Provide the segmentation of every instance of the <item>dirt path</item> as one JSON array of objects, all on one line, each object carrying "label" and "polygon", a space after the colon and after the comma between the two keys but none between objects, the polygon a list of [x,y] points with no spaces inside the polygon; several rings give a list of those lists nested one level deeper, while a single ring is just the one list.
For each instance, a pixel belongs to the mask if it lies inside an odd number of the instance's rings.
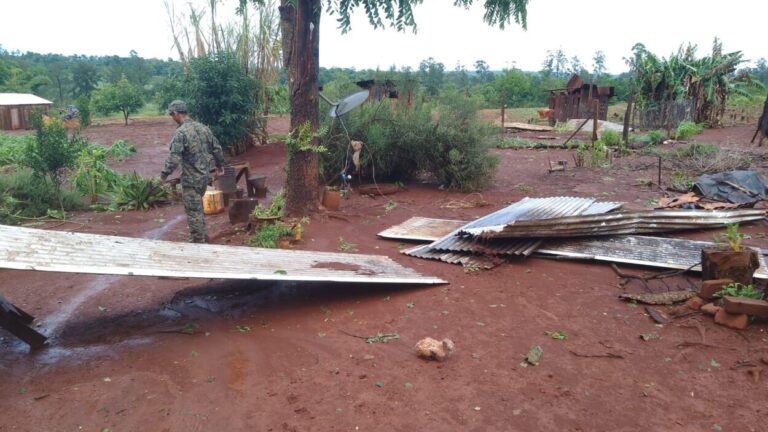
[{"label": "dirt path", "polygon": [[[528,196],[592,196],[640,209],[661,194],[641,186],[642,179],[656,177],[654,159],[637,156],[622,159],[606,170],[573,169],[548,175],[548,161],[572,158],[567,150],[497,150],[503,159],[495,183],[482,194],[486,207],[452,208],[445,203],[477,200],[480,196],[442,191],[432,184],[410,184],[408,190],[377,200],[355,194],[341,204],[345,220],[322,214],[312,218],[299,249],[337,251],[341,240],[354,246],[355,252],[387,255],[404,265],[450,281],[449,285],[427,288],[359,286],[347,284],[279,284],[63,274],[1,270],[0,293],[38,317],[43,332],[54,336],[51,347],[33,354],[6,333],[0,331],[0,413],[0,431],[202,431],[471,430],[476,431],[527,430],[619,431],[762,430],[766,413],[768,344],[767,324],[758,322],[742,333],[715,326],[710,318],[695,314],[661,327],[654,324],[642,307],[619,301],[619,280],[607,264],[536,259],[516,260],[489,271],[467,272],[458,266],[400,255],[403,243],[378,239],[375,233],[414,216],[470,220]],[[84,213],[57,229],[184,241],[188,230],[179,204],[146,212]],[[87,131],[89,139],[107,144],[119,138],[138,145],[140,153],[117,168],[156,176],[163,161],[173,125],[164,119],[135,121],[131,126],[109,125]],[[244,156],[255,172],[267,175],[269,188],[276,192],[284,182],[285,151],[279,143],[254,149]],[[458,350],[443,364],[416,359],[412,346],[424,336],[453,339]],[[221,214],[209,218],[210,233],[222,244],[241,244],[244,236]],[[752,137],[747,127],[706,132],[701,139],[741,147]],[[743,227],[753,245],[768,248],[768,222]],[[523,366],[524,355],[536,344],[545,352],[540,366]],[[399,340],[368,344],[357,336],[398,333]],[[666,280],[670,289],[689,287],[696,277]],[[711,240],[713,231],[674,236]],[[544,332],[564,331],[568,338],[558,341]],[[625,291],[643,292],[645,288],[630,282]],[[638,336],[654,332],[659,338],[646,341]],[[653,270],[621,267],[636,273]],[[668,289],[659,283],[652,290]],[[746,359],[752,366],[738,367]]]}]

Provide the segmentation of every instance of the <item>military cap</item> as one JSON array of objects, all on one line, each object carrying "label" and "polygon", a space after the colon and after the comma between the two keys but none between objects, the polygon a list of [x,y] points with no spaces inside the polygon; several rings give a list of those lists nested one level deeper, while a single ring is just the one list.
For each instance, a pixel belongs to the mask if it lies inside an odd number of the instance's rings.
[{"label": "military cap", "polygon": [[187,113],[187,106],[185,102],[181,100],[174,100],[168,105],[167,114],[171,114],[172,112],[183,113]]}]

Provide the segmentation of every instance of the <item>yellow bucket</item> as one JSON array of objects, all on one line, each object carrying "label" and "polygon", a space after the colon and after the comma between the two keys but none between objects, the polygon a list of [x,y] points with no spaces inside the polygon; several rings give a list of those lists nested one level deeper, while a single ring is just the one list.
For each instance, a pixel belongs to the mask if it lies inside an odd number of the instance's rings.
[{"label": "yellow bucket", "polygon": [[223,211],[225,207],[224,202],[223,192],[220,190],[209,190],[204,193],[203,199],[203,206],[204,214],[209,215],[213,214],[217,214]]}]

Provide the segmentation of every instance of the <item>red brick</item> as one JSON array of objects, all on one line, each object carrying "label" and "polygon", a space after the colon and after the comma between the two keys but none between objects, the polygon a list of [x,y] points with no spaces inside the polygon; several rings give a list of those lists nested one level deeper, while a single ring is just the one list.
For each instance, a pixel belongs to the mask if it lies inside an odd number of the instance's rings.
[{"label": "red brick", "polygon": [[725,311],[734,314],[744,314],[762,317],[768,317],[768,302],[750,298],[725,296],[723,298]]},{"label": "red brick", "polygon": [[693,297],[686,301],[686,306],[691,309],[694,310],[700,310],[701,307],[706,303],[705,300],[700,297],[696,296]]},{"label": "red brick", "polygon": [[716,315],[716,314],[721,308],[713,303],[708,303],[701,306],[700,310],[705,313],[709,315]]},{"label": "red brick", "polygon": [[748,315],[744,314],[732,314],[725,311],[724,309],[720,308],[716,314],[714,319],[716,323],[734,329],[742,330],[747,328],[748,324]]},{"label": "red brick", "polygon": [[729,279],[715,279],[713,280],[708,280],[702,281],[701,287],[699,291],[699,296],[705,299],[710,299],[714,298],[714,294],[722,290],[723,286],[733,283],[733,281]]}]

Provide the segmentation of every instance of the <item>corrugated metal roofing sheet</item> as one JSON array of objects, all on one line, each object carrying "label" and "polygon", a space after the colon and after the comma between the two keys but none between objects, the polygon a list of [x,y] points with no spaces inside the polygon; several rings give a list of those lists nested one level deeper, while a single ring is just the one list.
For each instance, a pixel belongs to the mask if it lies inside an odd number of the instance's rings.
[{"label": "corrugated metal roofing sheet", "polygon": [[[583,259],[641,265],[675,269],[690,269],[694,271],[701,271],[701,252],[703,248],[713,247],[715,243],[687,240],[645,236],[613,236],[599,239],[567,240],[548,240],[537,250],[535,254],[548,255],[553,255]],[[768,270],[763,256],[758,254],[760,266],[753,276],[759,279],[768,279]]]},{"label": "corrugated metal roofing sheet", "polygon": [[[589,198],[567,197],[551,197],[547,198],[525,198],[505,208],[482,217],[463,226],[459,229],[428,245],[429,250],[442,251],[482,253],[492,255],[522,255],[527,256],[534,252],[538,244],[538,240],[527,240],[496,242],[480,242],[467,233],[476,228],[486,231],[491,230],[502,230],[506,225],[519,220],[532,220],[584,214],[594,214],[599,212],[608,211],[621,207],[622,203],[616,202],[602,202],[598,203]],[[411,256],[420,256],[412,253],[404,252]]]},{"label": "corrugated metal roofing sheet", "polygon": [[721,227],[729,224],[753,221],[763,219],[766,215],[765,210],[755,209],[744,209],[740,210],[660,210],[637,212],[623,212],[533,220],[516,220],[502,227],[482,228],[463,228],[463,232],[486,239],[514,238],[536,238],[586,236],[665,232],[692,229],[701,229]]},{"label": "corrugated metal roofing sheet", "polygon": [[438,278],[422,275],[414,270],[401,266],[386,256],[287,250],[261,249],[245,247],[183,243],[154,240],[23,228],[0,225],[0,268],[46,271],[125,275],[206,278],[379,283],[438,284],[446,282]]},{"label": "corrugated metal roofing sheet", "polygon": [[0,106],[11,105],[31,105],[52,104],[52,102],[32,94],[14,93],[0,93]]}]

